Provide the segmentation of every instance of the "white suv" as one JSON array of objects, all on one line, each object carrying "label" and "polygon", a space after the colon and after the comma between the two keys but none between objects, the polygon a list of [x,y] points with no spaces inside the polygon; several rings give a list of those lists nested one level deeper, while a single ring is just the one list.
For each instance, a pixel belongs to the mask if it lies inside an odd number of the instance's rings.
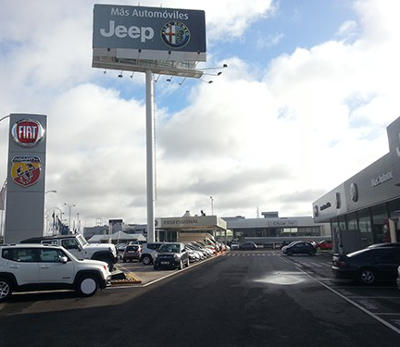
[{"label": "white suv", "polygon": [[9,298],[13,291],[42,290],[57,289],[73,289],[83,296],[90,296],[95,294],[98,288],[104,289],[109,284],[111,279],[111,275],[105,262],[93,260],[79,260],[64,248],[59,246],[35,244],[0,245],[0,302]]},{"label": "white suv", "polygon": [[58,246],[62,246],[79,259],[90,259],[103,261],[107,263],[111,272],[114,268],[114,264],[118,261],[117,251],[115,245],[106,243],[102,244],[89,244],[84,237],[78,233],[74,235],[63,235],[31,238],[20,242],[21,243],[40,243]]}]

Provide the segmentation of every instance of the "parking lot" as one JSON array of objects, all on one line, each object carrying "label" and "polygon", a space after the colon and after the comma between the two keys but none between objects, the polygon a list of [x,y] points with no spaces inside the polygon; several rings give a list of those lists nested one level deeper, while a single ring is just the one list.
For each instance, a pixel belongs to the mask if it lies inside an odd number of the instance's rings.
[{"label": "parking lot", "polygon": [[[217,257],[225,254],[226,253],[221,253],[210,258],[193,263],[191,263],[189,267],[182,270],[172,269],[174,270],[169,269],[155,270],[154,269],[153,265],[145,265],[141,262],[137,261],[128,262],[124,263],[120,260],[115,266],[116,269],[124,272],[125,273],[133,273],[135,278],[139,279],[140,283],[131,284],[127,283],[122,284],[125,287],[131,286],[134,287],[145,287],[162,280],[172,276],[179,272],[188,270],[194,267],[205,263],[211,261]],[[120,284],[116,281],[111,288],[117,288]]]},{"label": "parking lot", "polygon": [[400,334],[400,292],[395,283],[387,282],[381,283],[371,286],[362,285],[357,282],[349,280],[339,280],[334,278],[331,272],[331,264],[332,256],[328,253],[320,253],[313,257],[300,255],[291,257],[283,256],[285,261],[294,263],[299,270],[304,272],[320,284],[341,298],[390,328]]}]

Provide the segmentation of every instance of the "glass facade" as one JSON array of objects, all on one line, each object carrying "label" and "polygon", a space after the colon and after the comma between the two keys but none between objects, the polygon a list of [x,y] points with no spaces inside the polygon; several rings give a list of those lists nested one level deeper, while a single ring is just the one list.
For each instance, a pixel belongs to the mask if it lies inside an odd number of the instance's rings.
[{"label": "glass facade", "polygon": [[363,248],[373,243],[373,238],[371,222],[371,217],[368,209],[360,212],[358,218],[358,222],[360,234],[361,247]]},{"label": "glass facade", "polygon": [[381,243],[386,241],[387,240],[388,228],[388,211],[386,207],[386,205],[382,205],[374,207],[371,209],[372,215],[372,228],[374,240],[374,243]]}]

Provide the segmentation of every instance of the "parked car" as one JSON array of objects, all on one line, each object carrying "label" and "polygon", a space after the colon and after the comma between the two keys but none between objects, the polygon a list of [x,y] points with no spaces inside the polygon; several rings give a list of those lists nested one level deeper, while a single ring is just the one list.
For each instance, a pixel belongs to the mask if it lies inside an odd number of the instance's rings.
[{"label": "parked car", "polygon": [[397,278],[396,282],[397,280],[397,285],[400,290],[400,265],[397,270]]},{"label": "parked car", "polygon": [[14,292],[32,290],[69,289],[73,289],[78,292],[81,296],[90,296],[95,294],[98,288],[104,288],[110,283],[111,275],[105,262],[92,260],[79,260],[64,248],[59,246],[36,244],[18,244],[16,245],[3,245],[0,250],[0,302],[7,300]]},{"label": "parked car", "polygon": [[153,264],[154,261],[157,256],[157,252],[160,247],[163,243],[161,242],[151,242],[147,243],[144,243],[140,246],[142,246],[142,251],[141,255],[140,260],[144,265],[148,265]]},{"label": "parked car", "polygon": [[38,243],[52,245],[62,246],[79,259],[90,259],[103,261],[107,263],[111,272],[118,259],[116,248],[114,244],[108,243],[92,244],[87,242],[87,240],[80,234],[76,234],[74,235],[63,235],[43,237],[37,237],[24,240],[20,243]]},{"label": "parked car", "polygon": [[231,250],[238,250],[240,247],[239,243],[231,243]]},{"label": "parked car", "polygon": [[190,262],[188,253],[183,243],[164,243],[160,247],[156,258],[154,262],[154,269],[158,270],[163,267],[183,269],[184,266],[188,267]]},{"label": "parked car", "polygon": [[142,250],[141,246],[137,244],[132,244],[134,245],[129,245],[125,247],[122,257],[122,261],[124,262],[136,260],[139,261],[139,260],[141,256],[141,250]]},{"label": "parked car", "polygon": [[341,255],[337,254],[333,255],[332,264],[332,270],[336,278],[344,278],[357,280],[364,284],[370,285],[375,283],[377,281],[395,281],[398,274],[398,268],[400,265],[400,247],[374,247],[372,248],[367,248],[345,255]]},{"label": "parked car", "polygon": [[257,249],[257,245],[253,242],[252,242],[248,241],[250,242],[245,242],[239,245],[239,249],[242,250],[252,250]]},{"label": "parked car", "polygon": [[298,242],[296,241],[289,241],[285,240],[283,241],[282,241],[281,245],[281,249],[284,247],[289,245],[293,243],[294,242]]},{"label": "parked car", "polygon": [[316,251],[315,247],[309,242],[305,241],[295,241],[297,242],[293,242],[287,246],[284,246],[282,249],[283,254],[285,254],[289,256],[291,256],[295,254],[307,254],[311,256],[315,255]]},{"label": "parked car", "polygon": [[331,240],[324,240],[319,242],[318,242],[316,246],[316,248],[318,248],[322,250],[331,250],[333,245]]}]

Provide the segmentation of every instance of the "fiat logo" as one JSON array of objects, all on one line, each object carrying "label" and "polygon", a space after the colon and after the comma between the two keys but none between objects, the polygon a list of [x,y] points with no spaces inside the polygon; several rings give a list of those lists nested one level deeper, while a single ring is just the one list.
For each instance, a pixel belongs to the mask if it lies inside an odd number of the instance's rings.
[{"label": "fiat logo", "polygon": [[36,121],[28,119],[18,121],[14,124],[11,131],[12,137],[16,143],[22,146],[27,147],[33,147],[43,138],[44,134],[44,129],[40,123]]}]

